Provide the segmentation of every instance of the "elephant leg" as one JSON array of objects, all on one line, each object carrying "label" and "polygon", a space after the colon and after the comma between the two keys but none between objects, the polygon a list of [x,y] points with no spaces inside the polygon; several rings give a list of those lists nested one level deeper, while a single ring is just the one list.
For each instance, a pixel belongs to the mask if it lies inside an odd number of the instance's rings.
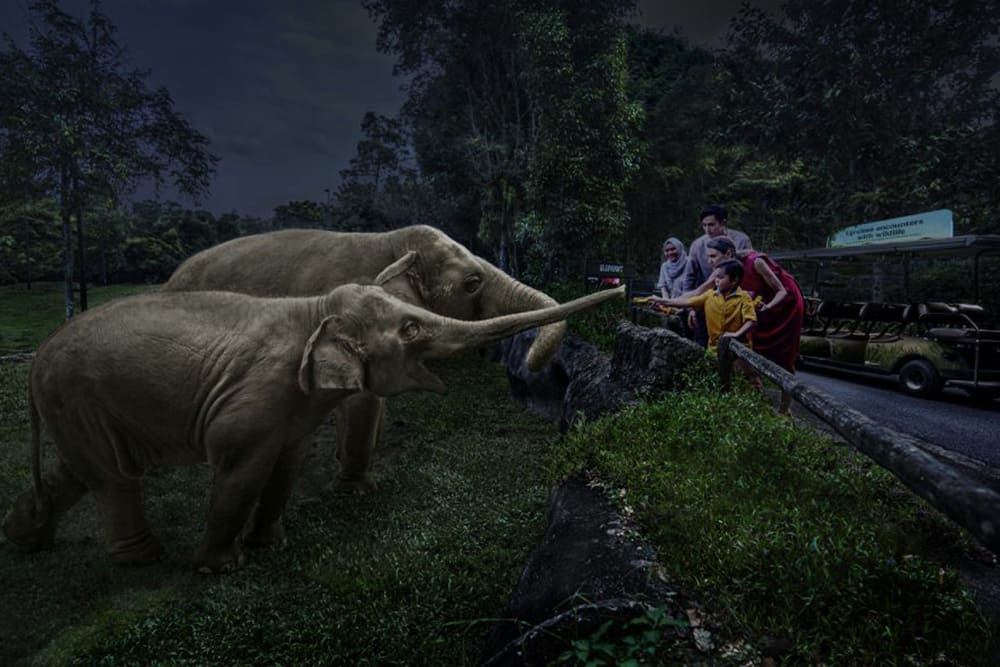
[{"label": "elephant leg", "polygon": [[140,480],[121,478],[105,484],[94,492],[105,526],[108,554],[113,563],[121,565],[138,565],[151,563],[160,559],[164,552],[162,545],[153,535],[146,520],[144,509],[144,494]]},{"label": "elephant leg", "polygon": [[381,430],[385,403],[384,399],[366,392],[361,392],[348,397],[337,405],[335,413],[338,444],[338,457],[340,465],[338,488],[363,493],[376,489],[376,485],[371,476],[375,446]]},{"label": "elephant leg", "polygon": [[87,487],[73,475],[63,461],[59,459],[54,467],[43,475],[44,498],[38,502],[33,488],[24,492],[17,497],[13,507],[3,520],[3,532],[11,542],[26,550],[34,550],[46,548],[52,545],[59,519],[87,493]]},{"label": "elephant leg", "polygon": [[296,480],[312,441],[312,434],[299,441],[288,446],[281,454],[262,492],[248,530],[242,539],[245,545],[253,547],[271,547],[284,548],[286,541],[285,531],[281,520]]},{"label": "elephant leg", "polygon": [[269,481],[281,450],[281,443],[265,440],[250,446],[233,447],[229,446],[219,447],[218,451],[230,452],[223,461],[217,462],[212,488],[210,504],[205,534],[194,558],[195,565],[199,572],[208,573],[226,572],[240,568],[245,560],[237,539],[262,491]]}]

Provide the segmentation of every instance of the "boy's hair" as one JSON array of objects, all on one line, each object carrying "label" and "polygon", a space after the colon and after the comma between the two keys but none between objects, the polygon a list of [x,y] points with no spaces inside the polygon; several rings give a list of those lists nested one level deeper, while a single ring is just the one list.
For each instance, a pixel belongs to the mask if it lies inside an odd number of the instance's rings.
[{"label": "boy's hair", "polygon": [[719,264],[718,268],[722,270],[732,281],[738,285],[741,283],[744,275],[744,269],[742,263],[737,260],[728,260]]},{"label": "boy's hair", "polygon": [[708,216],[715,216],[717,220],[724,223],[727,219],[727,211],[725,206],[721,204],[713,204],[711,205],[706,205],[702,210],[699,220],[703,219]]}]

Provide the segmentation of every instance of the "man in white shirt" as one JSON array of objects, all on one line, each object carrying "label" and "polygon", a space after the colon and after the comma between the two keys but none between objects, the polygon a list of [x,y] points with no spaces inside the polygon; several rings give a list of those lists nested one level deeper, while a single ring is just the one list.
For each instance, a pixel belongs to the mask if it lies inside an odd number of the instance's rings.
[{"label": "man in white shirt", "polygon": [[[708,261],[706,244],[710,238],[726,235],[733,240],[737,250],[750,250],[752,246],[749,238],[745,233],[727,228],[727,214],[725,206],[718,204],[705,206],[701,211],[700,222],[704,234],[691,243],[688,253],[689,260],[683,283],[684,292],[690,291],[704,283],[712,273],[712,268]],[[707,346],[708,336],[703,313],[692,311],[689,315],[689,326],[694,330],[694,340],[703,346]]]}]

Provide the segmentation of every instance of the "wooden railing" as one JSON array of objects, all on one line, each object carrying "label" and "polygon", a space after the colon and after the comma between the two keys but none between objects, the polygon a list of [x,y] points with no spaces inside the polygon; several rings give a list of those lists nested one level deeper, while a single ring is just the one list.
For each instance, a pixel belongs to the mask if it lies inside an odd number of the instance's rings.
[{"label": "wooden railing", "polygon": [[987,548],[995,554],[1000,554],[1000,494],[976,481],[960,470],[929,454],[918,439],[880,426],[863,414],[841,404],[825,393],[801,382],[792,374],[731,338],[722,338],[719,342],[720,380],[725,391],[730,387],[734,360],[738,357],[762,374],[779,385],[797,401],[827,423],[851,445],[893,474],[912,491],[971,533]]}]

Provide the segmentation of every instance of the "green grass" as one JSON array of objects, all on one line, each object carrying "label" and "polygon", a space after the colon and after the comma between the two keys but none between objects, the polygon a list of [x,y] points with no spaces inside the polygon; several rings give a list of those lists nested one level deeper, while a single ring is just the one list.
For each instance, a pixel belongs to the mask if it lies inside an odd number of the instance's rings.
[{"label": "green grass", "polygon": [[959,664],[985,664],[998,637],[958,581],[955,573],[937,563],[941,553],[969,546],[957,528],[927,510],[888,474],[862,457],[778,418],[760,396],[750,392],[722,395],[709,379],[693,389],[581,427],[556,448],[552,461],[552,478],[584,470],[608,482],[658,547],[661,562],[668,573],[707,595],[734,633],[752,638],[773,637],[791,640],[791,663],[862,664],[931,664],[940,655]]},{"label": "green grass", "polygon": [[[65,320],[64,297],[61,284],[53,283],[35,283],[30,291],[19,285],[0,287],[0,355],[32,351]],[[104,287],[89,287],[88,292],[89,307],[95,307],[111,299],[156,289],[148,285],[113,285]],[[79,297],[78,292],[75,296],[75,304],[79,309]]]},{"label": "green grass", "polygon": [[27,388],[28,364],[0,363],[0,448],[0,498],[5,502],[0,508],[0,513],[6,513],[9,501],[24,485],[24,481],[30,478],[29,459],[29,421],[27,401]]},{"label": "green grass", "polygon": [[[25,651],[33,664],[287,664],[430,665],[475,663],[493,619],[499,616],[530,552],[543,534],[546,500],[545,453],[558,434],[554,427],[511,406],[504,371],[471,356],[448,363],[442,375],[451,388],[448,395],[411,394],[391,401],[384,454],[394,461],[373,495],[324,497],[292,509],[286,523],[291,544],[284,552],[249,552],[247,568],[227,576],[207,577],[190,572],[189,558],[202,531],[209,477],[204,467],[184,468],[153,475],[147,481],[149,522],[168,548],[168,560],[151,567],[127,569],[109,567],[100,548],[100,532],[84,538],[63,535],[54,551],[21,556],[7,546],[0,548],[0,608],[0,623],[0,662],[7,663]],[[0,432],[0,506],[9,507],[13,495],[29,485],[26,417],[22,398],[27,364],[4,364],[0,396],[9,428]]]},{"label": "green grass", "polygon": [[[113,568],[104,556],[97,512],[84,506],[67,518],[53,550],[27,555],[0,544],[0,663],[107,665],[144,664],[474,664],[493,619],[500,614],[527,556],[543,534],[548,483],[578,470],[602,479],[656,546],[663,569],[702,595],[725,625],[727,636],[746,638],[751,656],[768,636],[790,641],[785,664],[932,664],[940,655],[947,664],[985,665],[998,637],[940,558],[969,548],[967,539],[868,460],[776,417],[757,394],[739,391],[721,396],[709,370],[686,391],[583,426],[561,441],[552,427],[511,404],[503,370],[467,355],[445,365],[448,395],[411,394],[391,400],[375,494],[322,497],[292,507],[286,520],[290,545],[284,552],[250,552],[243,571],[209,578],[190,571],[190,558],[203,530],[211,472],[203,465],[158,472],[147,477],[149,521],[169,551],[164,562],[144,568]],[[0,363],[0,513],[30,484],[25,363]],[[0,330],[24,332],[15,350],[33,349],[62,318],[57,287],[54,296],[1,291]],[[607,645],[612,634],[657,642],[638,627],[579,641],[577,651],[604,649],[608,655],[636,656],[636,647]],[[32,304],[50,303],[54,313],[36,320]]]}]

